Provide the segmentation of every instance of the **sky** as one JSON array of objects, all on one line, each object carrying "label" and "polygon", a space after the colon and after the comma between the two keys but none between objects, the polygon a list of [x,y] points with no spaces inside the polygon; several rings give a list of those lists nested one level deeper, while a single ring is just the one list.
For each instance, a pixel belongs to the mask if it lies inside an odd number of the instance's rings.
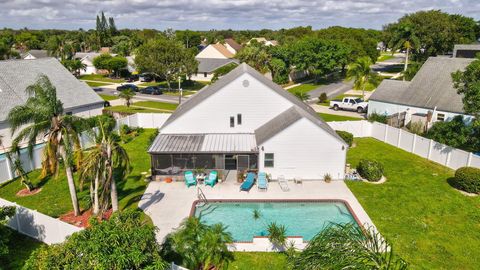
[{"label": "sky", "polygon": [[462,14],[480,20],[480,0],[325,0],[321,1],[313,0],[238,0],[232,1],[210,0],[55,0],[0,0],[0,28],[6,27],[17,29],[25,27],[33,29],[90,29],[95,27],[95,18],[97,13],[104,11],[108,17],[114,17],[118,28],[153,28],[162,30],[167,28],[199,30],[220,29],[276,29],[310,25],[315,29],[336,25],[348,27],[357,27],[377,29],[381,29],[383,25],[395,21],[405,14],[421,10],[440,9],[449,13]]}]

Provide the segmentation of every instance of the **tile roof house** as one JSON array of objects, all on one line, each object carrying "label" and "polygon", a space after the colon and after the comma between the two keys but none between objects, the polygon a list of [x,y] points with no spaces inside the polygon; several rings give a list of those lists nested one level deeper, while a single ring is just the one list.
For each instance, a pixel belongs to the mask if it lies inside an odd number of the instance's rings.
[{"label": "tile roof house", "polygon": [[4,136],[3,141],[4,147],[9,147],[11,142],[11,136],[8,122],[6,121],[9,111],[14,107],[25,103],[28,97],[24,90],[35,82],[39,75],[43,74],[47,76],[56,88],[57,92],[57,96],[62,102],[66,113],[70,113],[74,115],[83,116],[87,117],[97,115],[102,113],[104,101],[87,85],[76,78],[57,60],[53,58],[43,58],[31,60],[16,60],[0,61],[0,135]]},{"label": "tile roof house", "polygon": [[306,104],[243,62],[237,68],[182,103],[160,128],[158,135],[148,150],[151,156],[152,174],[159,176],[181,176],[183,171],[198,168],[230,171],[257,170],[268,173],[275,179],[282,175],[288,179],[297,178],[316,180],[322,180],[327,173],[334,179],[343,179],[344,175],[347,144]]},{"label": "tile roof house", "polygon": [[227,49],[227,50],[231,52],[234,55],[239,52],[242,48],[243,47],[234,40],[230,38],[228,38],[224,40],[226,42],[223,44]]},{"label": "tile roof house", "polygon": [[432,117],[432,121],[446,121],[450,120],[457,115],[464,115],[467,119],[472,117],[465,114],[463,110],[462,96],[458,94],[453,85],[451,74],[456,71],[465,69],[474,59],[464,58],[436,57],[430,57],[423,65],[411,81],[383,80],[379,86],[369,99],[368,112],[370,114],[375,113],[387,115],[391,115],[397,113],[407,112],[407,115],[433,113]]}]

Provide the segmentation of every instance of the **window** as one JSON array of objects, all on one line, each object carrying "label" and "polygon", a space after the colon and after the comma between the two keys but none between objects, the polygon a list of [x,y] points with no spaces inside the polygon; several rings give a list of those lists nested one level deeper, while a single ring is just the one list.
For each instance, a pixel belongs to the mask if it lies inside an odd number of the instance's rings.
[{"label": "window", "polygon": [[350,104],[354,105],[355,104],[355,100],[351,99],[349,101]]},{"label": "window", "polygon": [[442,114],[438,113],[437,116],[437,121],[441,121],[441,122],[445,121],[445,114]]},{"label": "window", "polygon": [[264,158],[265,156],[264,161],[264,167],[274,167],[274,154],[272,153],[265,153]]},{"label": "window", "polygon": [[207,72],[204,72],[204,77],[207,77]]},{"label": "window", "polygon": [[230,127],[234,127],[235,125],[235,119],[232,115],[230,118]]},{"label": "window", "polygon": [[241,125],[242,123],[242,114],[237,114],[237,125]]}]

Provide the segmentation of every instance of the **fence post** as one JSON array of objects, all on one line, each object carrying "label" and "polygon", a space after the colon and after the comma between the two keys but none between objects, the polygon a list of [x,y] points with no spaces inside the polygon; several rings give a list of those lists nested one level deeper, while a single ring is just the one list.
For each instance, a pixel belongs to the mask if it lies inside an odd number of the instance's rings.
[{"label": "fence post", "polygon": [[471,166],[472,156],[473,158],[473,154],[474,153],[470,152],[469,153],[466,166],[469,167]]},{"label": "fence post", "polygon": [[412,145],[411,153],[414,153],[416,144],[417,136],[417,134],[414,134]]},{"label": "fence post", "polygon": [[9,158],[6,158],[6,162],[7,170],[9,177],[9,179],[13,179],[14,177],[13,170],[12,170]]},{"label": "fence post", "polygon": [[383,142],[387,142],[388,129],[388,125],[385,125],[384,123],[385,130],[384,134],[384,138]]},{"label": "fence post", "polygon": [[428,152],[427,157],[428,160],[430,160],[432,150],[433,144],[434,141],[431,139],[430,139]]},{"label": "fence post", "polygon": [[401,137],[402,133],[402,129],[399,129],[399,132],[397,140],[397,146],[395,147],[400,148],[400,143],[401,139],[402,135]]},{"label": "fence post", "polygon": [[445,165],[446,167],[450,167],[447,165],[449,165],[451,157],[451,152],[450,150],[447,154]]}]

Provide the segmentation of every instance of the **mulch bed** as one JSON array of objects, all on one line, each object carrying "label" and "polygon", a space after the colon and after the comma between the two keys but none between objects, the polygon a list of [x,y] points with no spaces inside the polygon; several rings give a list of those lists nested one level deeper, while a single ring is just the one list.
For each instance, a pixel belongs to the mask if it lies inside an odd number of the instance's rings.
[{"label": "mulch bed", "polygon": [[[67,213],[59,217],[59,219],[65,222],[81,228],[86,228],[90,226],[89,221],[92,216],[93,216],[93,212],[92,209],[88,209],[90,210],[83,211],[82,210],[81,215],[77,216],[74,215],[73,211]],[[98,217],[98,220],[107,220],[111,217],[112,213],[112,209],[109,209],[109,210],[103,213],[103,215]]]},{"label": "mulch bed", "polygon": [[20,197],[24,197],[34,195],[39,193],[42,189],[43,188],[38,188],[34,189],[31,191],[30,191],[26,188],[25,188],[21,190],[16,193],[16,196]]}]

